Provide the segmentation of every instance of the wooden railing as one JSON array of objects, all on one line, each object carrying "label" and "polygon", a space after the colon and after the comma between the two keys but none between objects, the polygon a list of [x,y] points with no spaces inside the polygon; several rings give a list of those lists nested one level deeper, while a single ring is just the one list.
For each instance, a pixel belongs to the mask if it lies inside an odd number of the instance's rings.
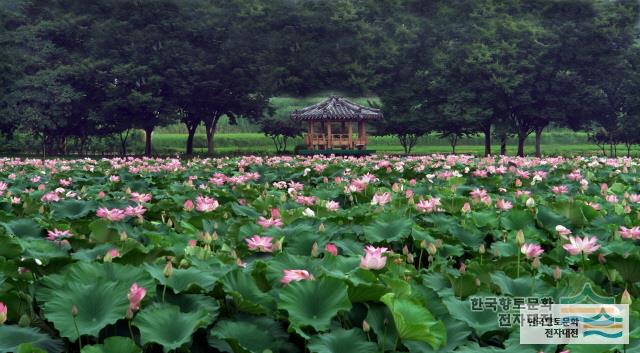
[{"label": "wooden railing", "polygon": [[305,134],[305,141],[310,147],[316,146],[327,149],[332,148],[347,148],[351,149],[356,148],[360,148],[364,146],[369,142],[366,136],[358,137],[353,137],[348,134],[333,134],[329,135],[322,133]]}]

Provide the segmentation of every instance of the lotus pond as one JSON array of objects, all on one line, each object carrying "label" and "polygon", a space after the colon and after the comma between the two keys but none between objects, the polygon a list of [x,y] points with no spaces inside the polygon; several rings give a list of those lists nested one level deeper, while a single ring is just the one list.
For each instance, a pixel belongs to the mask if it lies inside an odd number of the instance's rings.
[{"label": "lotus pond", "polygon": [[[257,352],[370,353],[377,352],[532,352],[632,352],[640,350],[639,302],[640,264],[640,161],[636,159],[574,158],[541,159],[431,155],[420,157],[321,158],[317,157],[253,157],[185,160],[171,159],[38,160],[0,159],[0,352]],[[576,296],[588,282],[597,295],[614,298],[616,303],[630,303],[630,345],[519,345],[519,324],[503,322],[508,310],[473,308],[478,298],[512,301]]]}]

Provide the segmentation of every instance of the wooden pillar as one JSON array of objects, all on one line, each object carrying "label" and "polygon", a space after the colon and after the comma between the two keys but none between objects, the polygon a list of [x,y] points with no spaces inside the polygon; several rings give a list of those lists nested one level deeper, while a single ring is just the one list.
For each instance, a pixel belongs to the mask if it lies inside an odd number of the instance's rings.
[{"label": "wooden pillar", "polygon": [[365,149],[366,147],[366,133],[365,129],[364,122],[365,121],[362,120],[358,121],[358,139],[360,144],[362,144],[362,148]]},{"label": "wooden pillar", "polygon": [[308,149],[312,150],[314,149],[313,142],[313,138],[314,122],[310,120],[309,122],[308,120],[308,126],[307,141],[307,145]]},{"label": "wooden pillar", "polygon": [[353,149],[354,147],[353,137],[352,128],[352,122],[348,122],[348,127],[347,132],[349,145],[349,149]]},{"label": "wooden pillar", "polygon": [[331,149],[333,147],[332,144],[332,138],[331,133],[332,135],[331,128],[331,122],[327,122],[326,126],[327,142],[327,149]]}]

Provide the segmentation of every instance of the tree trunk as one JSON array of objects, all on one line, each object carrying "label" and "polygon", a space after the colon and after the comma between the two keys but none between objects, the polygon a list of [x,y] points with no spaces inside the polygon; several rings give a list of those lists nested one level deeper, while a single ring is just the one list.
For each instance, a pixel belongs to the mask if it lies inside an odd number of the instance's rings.
[{"label": "tree trunk", "polygon": [[544,127],[539,127],[535,129],[535,155],[537,158],[541,158],[541,138]]},{"label": "tree trunk", "polygon": [[506,133],[502,133],[500,137],[500,155],[504,155],[503,156],[507,154],[507,135]]},{"label": "tree trunk", "polygon": [[207,151],[209,155],[213,155],[215,151],[214,139],[215,129],[214,127],[210,128],[208,126],[206,130],[207,144]]},{"label": "tree trunk", "polygon": [[519,133],[518,134],[518,143],[517,156],[522,157],[524,157],[524,151],[525,141],[527,136],[523,134]]},{"label": "tree trunk", "polygon": [[489,127],[484,129],[483,134],[484,132],[484,155],[487,156],[491,155],[491,127],[489,124]]},{"label": "tree trunk", "polygon": [[153,127],[148,127],[144,129],[145,133],[145,156],[150,157],[152,153],[152,133],[154,129]]},{"label": "tree trunk", "polygon": [[126,156],[127,154],[127,142],[130,131],[130,129],[127,129],[123,137],[123,133],[121,131],[119,134],[121,145],[121,152],[123,156]]},{"label": "tree trunk", "polygon": [[193,125],[186,124],[188,133],[188,136],[186,144],[186,155],[190,155],[189,156],[193,154],[193,147],[195,134],[197,129],[197,125],[191,124]]}]

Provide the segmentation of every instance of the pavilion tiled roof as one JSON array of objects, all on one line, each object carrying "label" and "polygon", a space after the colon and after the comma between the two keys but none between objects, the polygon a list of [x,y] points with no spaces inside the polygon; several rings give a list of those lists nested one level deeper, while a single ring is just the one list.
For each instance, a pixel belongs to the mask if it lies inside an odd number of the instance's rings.
[{"label": "pavilion tiled roof", "polygon": [[308,107],[299,110],[295,110],[291,115],[291,119],[298,121],[348,121],[371,120],[383,119],[383,113],[378,109],[362,106],[341,97],[333,96],[324,101]]}]

